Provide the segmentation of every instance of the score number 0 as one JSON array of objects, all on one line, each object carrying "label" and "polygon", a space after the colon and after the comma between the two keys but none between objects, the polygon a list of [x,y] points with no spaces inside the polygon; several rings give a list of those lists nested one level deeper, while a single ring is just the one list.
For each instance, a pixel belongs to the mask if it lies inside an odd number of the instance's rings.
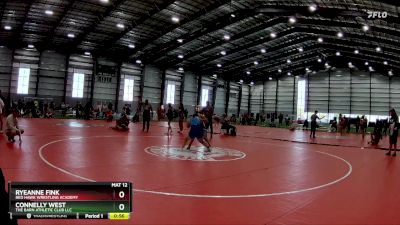
[{"label": "score number 0", "polygon": [[[126,196],[125,195],[124,191],[120,191],[118,195],[120,199],[122,199]],[[125,209],[125,205],[123,204],[119,204],[119,210],[123,211]]]}]

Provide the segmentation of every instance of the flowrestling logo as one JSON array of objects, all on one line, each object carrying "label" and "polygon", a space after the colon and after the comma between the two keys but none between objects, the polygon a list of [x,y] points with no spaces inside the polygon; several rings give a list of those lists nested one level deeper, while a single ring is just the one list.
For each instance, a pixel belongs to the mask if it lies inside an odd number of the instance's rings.
[{"label": "flowrestling logo", "polygon": [[375,11],[367,10],[368,18],[371,19],[379,18],[380,19],[387,18],[388,14],[386,11]]},{"label": "flowrestling logo", "polygon": [[173,159],[183,160],[200,161],[229,161],[236,160],[244,158],[246,154],[240,151],[236,150],[217,147],[212,147],[211,152],[207,152],[205,147],[197,147],[193,146],[190,150],[182,149],[181,147],[167,146],[152,146],[145,149],[146,152],[152,155]]}]

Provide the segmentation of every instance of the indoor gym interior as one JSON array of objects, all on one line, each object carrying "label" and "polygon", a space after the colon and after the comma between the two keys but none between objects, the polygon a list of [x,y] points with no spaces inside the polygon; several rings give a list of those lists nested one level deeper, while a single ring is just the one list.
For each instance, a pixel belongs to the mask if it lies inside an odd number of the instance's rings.
[{"label": "indoor gym interior", "polygon": [[[59,224],[322,224],[400,224],[398,208],[400,204],[400,161],[392,154],[385,154],[397,136],[398,118],[395,111],[400,109],[400,22],[399,18],[400,2],[385,0],[302,0],[2,0],[0,4],[0,96],[3,102],[3,129],[0,138],[0,167],[4,174],[6,191],[8,182],[83,182],[124,181],[133,183],[133,209],[129,219],[122,221],[100,220],[41,220],[19,219],[17,224],[53,225]],[[209,126],[208,133],[195,138],[190,150],[183,143],[197,127],[195,118],[200,118],[202,131]],[[23,134],[12,137],[9,118],[18,117],[18,131],[25,130]],[[118,124],[121,118],[129,118],[128,130],[122,129]],[[150,111],[148,132],[143,122],[146,109]],[[211,143],[209,149],[202,144],[206,139]],[[7,224],[6,218],[1,217],[0,224]],[[314,138],[310,130],[315,128],[316,133]]]}]

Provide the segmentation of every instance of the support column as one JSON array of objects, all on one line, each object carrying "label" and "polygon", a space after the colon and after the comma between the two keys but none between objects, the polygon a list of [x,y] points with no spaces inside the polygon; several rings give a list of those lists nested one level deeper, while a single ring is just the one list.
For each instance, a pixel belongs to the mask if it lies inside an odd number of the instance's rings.
[{"label": "support column", "polygon": [[329,69],[328,74],[328,111],[327,109],[328,113],[328,119],[329,121],[330,106],[330,97],[331,81],[331,72]]},{"label": "support column", "polygon": [[349,71],[350,81],[350,100],[349,104],[350,108],[350,116],[352,113],[352,94],[353,96],[352,91],[352,70],[350,67]]},{"label": "support column", "polygon": [[279,81],[277,77],[276,79],[276,88],[275,103],[275,116],[277,115],[278,105],[278,97],[279,85]]},{"label": "support column", "polygon": [[391,92],[391,88],[392,76],[389,76],[389,91],[388,89],[389,93],[389,107],[388,112],[392,107],[393,109],[392,104],[391,98],[392,98]]},{"label": "support column", "polygon": [[202,82],[202,75],[198,75],[198,80],[197,91],[197,95],[196,106],[199,105],[200,105],[201,98]]},{"label": "support column", "polygon": [[242,83],[239,87],[239,91],[238,102],[237,114],[237,118],[239,118],[241,107],[242,92]]},{"label": "support column", "polygon": [[39,67],[37,73],[37,77],[35,89],[35,97],[39,96],[38,95],[39,85],[41,74],[41,70],[42,56],[43,51],[41,51],[39,55],[39,59],[38,66]]},{"label": "support column", "polygon": [[262,96],[262,104],[260,108],[262,113],[265,113],[265,107],[264,109],[265,103],[265,86],[266,82],[264,81],[263,81]]},{"label": "support column", "polygon": [[[292,109],[292,115],[296,114],[295,113],[295,101],[296,103],[295,99],[296,83],[296,78],[297,77],[293,76],[293,96],[292,100],[293,98]],[[297,114],[295,118],[294,116],[294,119],[298,119],[296,118],[297,116]]]},{"label": "support column", "polygon": [[180,103],[184,104],[183,103],[184,94],[185,84],[185,74],[182,74],[181,82],[180,91],[179,99]]},{"label": "support column", "polygon": [[[310,110],[309,109],[309,91],[310,93],[309,88],[310,86],[309,85],[310,81],[309,83],[309,74],[307,74],[307,111],[306,118],[308,118],[308,114]],[[328,71],[329,77],[330,75],[330,71]],[[329,108],[329,101],[328,103],[328,110]]]},{"label": "support column", "polygon": [[249,86],[248,97],[248,106],[247,111],[248,109],[248,114],[252,113],[251,112],[251,90],[252,86]]},{"label": "support column", "polygon": [[117,68],[117,83],[115,99],[115,111],[118,112],[119,99],[120,91],[121,76],[121,72],[122,62],[119,62]]},{"label": "support column", "polygon": [[226,93],[225,106],[225,110],[224,110],[226,115],[228,115],[229,106],[230,94],[230,81],[229,79],[226,83],[227,87],[226,88]]},{"label": "support column", "polygon": [[212,98],[212,107],[215,108],[216,97],[217,93],[218,85],[218,79],[215,79],[213,83]]},{"label": "support column", "polygon": [[94,94],[94,90],[95,80],[97,72],[97,66],[98,62],[97,57],[93,57],[93,67],[91,79],[91,83],[90,96],[90,102],[93,102]]},{"label": "support column", "polygon": [[162,73],[161,82],[161,92],[160,101],[160,105],[163,105],[164,103],[165,88],[166,80],[166,69],[163,69]]},{"label": "support column", "polygon": [[372,101],[371,103],[372,99],[372,90],[371,92],[372,86],[372,74],[370,70],[369,74],[370,78],[370,83],[369,81],[370,85],[369,89],[370,93],[370,99],[369,103],[370,101],[369,108],[369,115],[371,115],[372,107]]},{"label": "support column", "polygon": [[65,67],[64,82],[63,89],[63,93],[62,102],[66,103],[67,87],[69,71],[68,69],[69,69],[70,54],[69,53],[66,57]]},{"label": "support column", "polygon": [[145,65],[142,71],[140,84],[139,91],[139,99],[141,103],[143,100],[144,87],[145,77],[146,71],[146,67]]},{"label": "support column", "polygon": [[[6,101],[5,104],[8,104],[5,108],[8,109],[10,107],[11,97],[11,86],[12,82],[13,68],[14,70],[13,66],[15,51],[15,49],[13,49],[12,52],[11,63],[11,67],[9,79],[8,91],[7,100],[8,98],[8,103]],[[8,113],[7,111],[6,113]]]}]

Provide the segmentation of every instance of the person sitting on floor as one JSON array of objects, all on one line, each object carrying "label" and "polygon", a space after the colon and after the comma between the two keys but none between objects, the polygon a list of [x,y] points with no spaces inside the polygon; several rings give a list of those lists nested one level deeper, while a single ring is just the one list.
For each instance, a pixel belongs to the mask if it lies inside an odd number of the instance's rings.
[{"label": "person sitting on floor", "polygon": [[24,130],[20,128],[19,129],[18,122],[17,118],[19,114],[19,113],[17,109],[13,109],[11,114],[7,117],[6,122],[6,136],[7,136],[9,141],[11,142],[15,142],[14,136],[15,137],[16,135],[20,135],[24,133]]},{"label": "person sitting on floor", "polygon": [[338,128],[337,122],[337,118],[335,116],[334,119],[330,121],[330,131],[333,132],[337,132]]},{"label": "person sitting on floor", "polygon": [[226,130],[226,133],[224,134],[236,136],[236,127],[234,126],[229,124],[229,120],[227,119],[227,115],[225,114],[223,114],[222,118],[220,122],[221,122],[221,130]]},{"label": "person sitting on floor", "polygon": [[122,113],[120,118],[117,120],[116,121],[116,126],[112,127],[112,128],[116,130],[127,131],[129,130],[129,119],[125,113]]},{"label": "person sitting on floor", "polygon": [[105,113],[105,118],[107,122],[111,122],[113,119],[113,111],[109,109],[107,109],[107,111]]}]

